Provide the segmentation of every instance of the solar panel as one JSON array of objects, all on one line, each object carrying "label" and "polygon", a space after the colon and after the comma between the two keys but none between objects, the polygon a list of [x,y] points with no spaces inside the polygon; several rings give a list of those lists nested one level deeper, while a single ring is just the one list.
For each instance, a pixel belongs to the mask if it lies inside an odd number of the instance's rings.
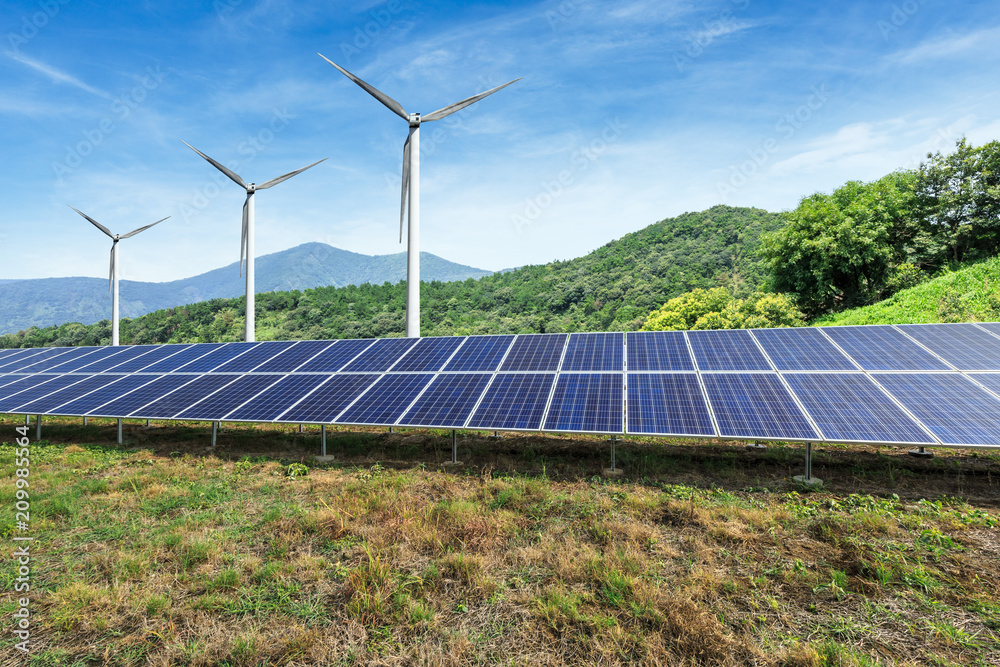
[{"label": "solar panel", "polygon": [[[81,381],[81,376],[75,375],[56,375],[54,376],[32,376],[33,384],[27,385],[31,380],[25,381],[24,389],[16,393],[9,394],[0,399],[0,413],[12,411],[25,404]],[[16,385],[8,385],[11,387]],[[7,388],[4,388],[5,393]]]},{"label": "solar panel", "polygon": [[938,444],[924,430],[866,376],[862,374],[803,373],[786,375],[785,379],[827,441],[918,444]]},{"label": "solar panel", "polygon": [[226,344],[222,343],[201,343],[192,345],[177,353],[157,362],[151,364],[143,368],[141,372],[148,373],[167,373],[172,372],[193,361],[223,348]]},{"label": "solar panel", "polygon": [[899,331],[887,325],[824,327],[821,329],[859,365],[865,370],[951,370],[947,365],[906,337]]},{"label": "solar panel", "polygon": [[725,371],[772,370],[771,366],[747,330],[700,330],[687,333],[699,370]]},{"label": "solar panel", "polygon": [[55,368],[70,362],[83,363],[87,363],[86,358],[92,355],[96,351],[103,348],[89,347],[79,347],[75,348],[70,348],[66,353],[55,356],[51,356],[46,359],[35,362],[22,367],[20,371],[28,373],[37,373],[50,371],[57,372]]},{"label": "solar panel", "polygon": [[336,419],[336,423],[349,424],[394,425],[420,392],[435,376],[428,374],[383,375],[368,392]]},{"label": "solar panel", "polygon": [[942,443],[959,446],[1000,445],[1000,400],[988,393],[960,374],[910,374],[877,374],[872,377],[884,387],[927,427]]},{"label": "solar panel", "polygon": [[114,373],[129,373],[143,371],[147,367],[180,352],[188,347],[187,345],[151,345],[147,346],[138,346],[146,349],[145,353],[139,356],[126,360],[119,364],[112,366],[109,370]]},{"label": "solar panel", "polygon": [[272,359],[262,364],[254,370],[259,373],[272,372],[286,373],[293,371],[332,345],[334,341],[299,341],[294,346]]},{"label": "solar panel", "polygon": [[0,400],[6,399],[41,383],[50,381],[58,376],[17,375],[13,381],[0,388]]},{"label": "solar panel", "polygon": [[[106,393],[112,395],[83,414],[92,416],[119,417],[126,416],[181,386],[194,380],[198,376],[184,375],[137,375],[124,377],[131,382],[115,383],[90,395],[88,399],[102,398]],[[120,390],[132,385],[134,380],[138,386],[123,394]],[[69,406],[62,406],[61,411]]]},{"label": "solar panel", "polygon": [[456,371],[481,372],[488,371],[496,371],[515,337],[511,335],[497,335],[495,336],[470,336],[447,365],[444,370],[449,372]]},{"label": "solar panel", "polygon": [[228,421],[254,421],[269,422],[275,420],[292,406],[330,378],[325,375],[288,375],[253,399],[223,417]]},{"label": "solar panel", "polygon": [[710,373],[702,376],[712,409],[718,425],[720,436],[747,439],[767,439],[816,441],[820,438],[775,373]]},{"label": "solar panel", "polygon": [[362,353],[353,361],[342,369],[346,372],[385,372],[403,356],[419,340],[414,338],[393,338],[389,339],[380,339]]},{"label": "solar panel", "polygon": [[212,372],[220,366],[237,357],[250,351],[260,343],[253,342],[232,342],[227,344],[176,368],[173,372],[182,373],[205,373]]},{"label": "solar panel", "polygon": [[110,354],[97,359],[92,363],[79,367],[77,371],[89,374],[104,372],[128,361],[136,359],[152,351],[153,346],[130,346],[120,348],[120,352],[116,354]]},{"label": "solar panel", "polygon": [[656,332],[631,332],[627,333],[628,371],[678,371],[695,370],[684,333],[680,331],[658,331]]},{"label": "solar panel", "polygon": [[245,353],[213,369],[212,373],[243,373],[252,371],[262,364],[275,358],[279,358],[282,353],[295,344],[295,342],[283,341],[269,341],[260,343]]},{"label": "solar panel", "polygon": [[988,373],[984,373],[980,374],[970,374],[970,377],[984,385],[989,390],[1000,396],[1000,374]]},{"label": "solar panel", "polygon": [[392,372],[416,372],[439,371],[465,339],[461,337],[437,337],[435,338],[421,338],[412,350],[391,368]]},{"label": "solar panel", "polygon": [[570,335],[564,359],[561,367],[562,371],[623,371],[624,341],[624,334],[619,332],[613,333],[575,333]]},{"label": "solar panel", "polygon": [[277,374],[255,374],[241,376],[235,381],[176,415],[176,419],[184,419],[218,421],[231,412],[280,380],[284,376]]},{"label": "solar panel", "polygon": [[[7,385],[24,378],[29,376],[25,374],[2,374],[0,377],[0,389]],[[0,395],[2,395],[1,391]]]},{"label": "solar panel", "polygon": [[19,413],[30,414],[45,414],[61,405],[78,397],[105,386],[120,378],[110,375],[75,375],[79,382],[49,395],[21,406],[18,409]]},{"label": "solar panel", "polygon": [[923,325],[899,325],[899,329],[960,370],[1000,370],[1000,339],[972,324],[925,324]]},{"label": "solar panel", "polygon": [[318,372],[323,373],[336,372],[353,359],[374,344],[376,340],[341,340],[335,342],[332,346],[324,350],[308,362],[296,369],[296,372]]},{"label": "solar panel", "polygon": [[[14,372],[13,370],[20,363],[28,358],[42,354],[47,350],[44,348],[30,348],[26,349],[15,349],[11,353],[0,359],[0,373],[7,373]],[[45,357],[38,357],[41,359]]]},{"label": "solar panel", "polygon": [[991,323],[979,323],[978,326],[983,328],[987,330],[996,335],[1000,336],[1000,323],[995,322]]},{"label": "solar panel", "polygon": [[369,374],[343,374],[330,377],[328,381],[313,392],[307,395],[292,407],[276,418],[288,422],[317,423],[329,423],[378,379],[379,375]]},{"label": "solar panel", "polygon": [[[48,414],[59,415],[85,415],[105,404],[111,402],[140,387],[160,377],[155,375],[113,375],[109,374],[99,376],[113,379],[111,384],[74,399],[69,399],[64,403],[48,411]],[[119,413],[111,416],[119,417],[124,413]]]},{"label": "solar panel", "polygon": [[841,371],[854,371],[858,368],[816,328],[805,327],[799,328],[758,329],[750,331],[779,371],[808,371],[812,370]]},{"label": "solar panel", "polygon": [[53,359],[65,354],[73,348],[46,348],[33,354],[19,355],[15,358],[5,363],[0,359],[0,372],[9,373],[21,372],[22,370],[40,362]]},{"label": "solar panel", "polygon": [[133,410],[128,416],[146,418],[170,419],[192,405],[209,397],[214,392],[234,382],[239,376],[233,375],[202,375],[196,377],[187,384],[166,392],[162,392],[160,396],[148,403]]},{"label": "solar panel", "polygon": [[491,374],[449,374],[439,375],[398,423],[402,425],[435,428],[459,428],[463,427],[491,378]]},{"label": "solar panel", "polygon": [[4,349],[0,349],[0,363],[5,358],[23,351],[21,348],[8,348]]},{"label": "solar panel", "polygon": [[549,408],[543,431],[604,433],[624,433],[623,396],[623,377],[621,373],[575,373],[559,375]]},{"label": "solar panel", "polygon": [[629,373],[627,385],[628,418],[627,431],[632,434],[683,436],[704,436],[713,437],[717,435],[697,374],[691,373]]},{"label": "solar panel", "polygon": [[104,347],[83,347],[74,349],[90,350],[90,353],[85,355],[75,355],[71,358],[61,358],[60,363],[51,367],[51,372],[58,373],[63,373],[76,372],[85,367],[112,356],[124,352],[125,348],[106,346]]},{"label": "solar panel", "polygon": [[511,348],[501,367],[500,371],[554,371],[558,369],[564,346],[567,338],[567,334],[532,334],[518,336]]},{"label": "solar panel", "polygon": [[479,428],[493,430],[539,430],[554,380],[556,375],[549,373],[543,374],[499,374],[494,377],[481,402],[468,423],[467,428]]}]

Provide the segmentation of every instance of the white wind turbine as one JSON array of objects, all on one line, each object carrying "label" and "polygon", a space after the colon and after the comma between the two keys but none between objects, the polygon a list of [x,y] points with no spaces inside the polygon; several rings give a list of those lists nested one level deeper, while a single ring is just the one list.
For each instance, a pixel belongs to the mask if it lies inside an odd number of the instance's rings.
[{"label": "white wind turbine", "polygon": [[318,54],[324,59],[389,109],[409,123],[409,134],[404,145],[400,221],[400,244],[402,240],[403,224],[407,209],[407,195],[409,195],[409,205],[407,259],[407,288],[406,337],[420,337],[420,291],[419,250],[419,212],[420,173],[419,160],[419,129],[421,122],[440,120],[516,82],[519,78],[423,116],[418,113],[408,114],[399,103],[322,55]]},{"label": "white wind turbine", "polygon": [[187,143],[182,142],[198,154],[246,191],[246,199],[243,207],[240,266],[241,273],[245,254],[247,264],[246,291],[245,341],[253,342],[255,338],[254,236],[255,205],[254,198],[255,191],[267,189],[305,171],[327,159],[325,158],[299,169],[258,185],[254,183],[247,184],[239,175]]},{"label": "white wind turbine", "polygon": [[112,346],[119,346],[119,279],[118,256],[118,244],[120,240],[129,238],[156,225],[170,217],[164,218],[155,222],[122,235],[113,234],[110,230],[74,207],[70,207],[113,240],[110,258],[109,285],[109,292],[112,297]]}]

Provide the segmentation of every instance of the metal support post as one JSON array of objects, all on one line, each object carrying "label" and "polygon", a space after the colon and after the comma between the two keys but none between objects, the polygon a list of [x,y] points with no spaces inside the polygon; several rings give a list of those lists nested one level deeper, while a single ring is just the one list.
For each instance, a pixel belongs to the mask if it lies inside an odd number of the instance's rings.
[{"label": "metal support post", "polygon": [[457,430],[453,429],[452,434],[453,438],[452,463],[456,464],[458,463],[457,456]]},{"label": "metal support post", "polygon": [[925,447],[921,446],[917,449],[912,449],[908,451],[908,454],[912,456],[926,458],[930,458],[934,456],[933,453],[925,450]]},{"label": "metal support post", "polygon": [[26,414],[25,417],[25,424],[26,426],[30,425],[30,415]]},{"label": "metal support post", "polygon": [[36,440],[41,440],[41,428],[42,422],[41,415],[36,415]]},{"label": "metal support post", "polygon": [[616,461],[616,445],[617,437],[613,435],[610,437],[611,451],[611,468],[603,470],[605,475],[613,475],[615,476],[623,474],[623,469],[617,468]]},{"label": "metal support post", "polygon": [[117,418],[117,442],[119,445],[123,444],[123,429],[122,418]]},{"label": "metal support post", "polygon": [[216,447],[217,439],[218,432],[219,422],[215,421],[212,424],[212,433],[211,446],[212,448]]},{"label": "metal support post", "polygon": [[806,486],[819,486],[823,484],[822,480],[812,476],[812,442],[806,444],[805,474],[793,477],[794,480]]},{"label": "metal support post", "polygon": [[304,424],[300,423],[298,425],[298,433],[303,433],[303,425]]},{"label": "metal support post", "polygon": [[324,423],[321,427],[321,456],[326,457],[326,426]]},{"label": "metal support post", "polygon": [[148,419],[146,421],[146,426],[147,428],[150,427],[151,423],[151,421],[152,420]]},{"label": "metal support post", "polygon": [[84,416],[83,419],[83,425],[86,426],[88,425],[88,417]]}]

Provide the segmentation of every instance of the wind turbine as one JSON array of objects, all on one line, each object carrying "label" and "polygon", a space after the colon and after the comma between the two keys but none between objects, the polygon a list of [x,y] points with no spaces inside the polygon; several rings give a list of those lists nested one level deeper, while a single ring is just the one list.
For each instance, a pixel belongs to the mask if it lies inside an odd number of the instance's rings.
[{"label": "wind turbine", "polygon": [[110,230],[74,207],[70,207],[113,240],[110,258],[109,285],[109,293],[112,297],[112,346],[119,346],[119,281],[118,258],[118,244],[120,240],[129,238],[156,225],[170,217],[164,218],[155,222],[122,235],[113,234]]},{"label": "wind turbine", "polygon": [[246,291],[245,341],[252,343],[255,339],[254,237],[254,226],[255,212],[254,197],[255,191],[267,189],[305,171],[327,159],[325,158],[299,169],[258,185],[251,183],[247,184],[239,175],[187,143],[182,142],[198,154],[246,191],[246,199],[243,207],[240,266],[241,275],[245,253],[247,264]]},{"label": "wind turbine", "polygon": [[322,55],[317,54],[409,124],[409,134],[404,144],[400,220],[400,244],[402,240],[403,224],[407,209],[407,195],[409,195],[409,217],[407,255],[407,289],[406,336],[420,338],[419,217],[420,168],[419,163],[419,129],[421,123],[442,119],[516,82],[519,78],[423,116],[418,113],[408,114],[399,103]]}]

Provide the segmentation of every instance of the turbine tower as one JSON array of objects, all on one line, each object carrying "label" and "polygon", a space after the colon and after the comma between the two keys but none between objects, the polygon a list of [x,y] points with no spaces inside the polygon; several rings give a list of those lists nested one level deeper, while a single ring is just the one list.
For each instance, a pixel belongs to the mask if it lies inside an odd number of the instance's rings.
[{"label": "turbine tower", "polygon": [[409,215],[407,255],[407,287],[406,336],[420,338],[420,282],[419,259],[419,226],[420,208],[419,203],[420,181],[419,148],[419,129],[421,123],[442,119],[516,82],[519,78],[423,116],[418,113],[408,114],[399,103],[322,55],[317,54],[409,124],[409,134],[404,144],[400,220],[400,244],[402,240],[403,224],[407,209],[407,196],[409,196]]},{"label": "turbine tower", "polygon": [[240,270],[242,275],[243,260],[245,254],[247,268],[246,287],[245,341],[252,343],[255,339],[254,237],[255,210],[254,199],[255,191],[267,189],[292,177],[326,160],[326,158],[284,175],[258,185],[254,183],[246,183],[239,175],[187,143],[182,142],[198,154],[246,191],[246,199],[243,207],[241,244],[240,249]]},{"label": "turbine tower", "polygon": [[109,294],[112,298],[112,346],[119,346],[119,280],[118,257],[118,244],[120,240],[126,239],[138,234],[169,218],[169,216],[123,235],[114,234],[107,228],[74,207],[70,207],[113,240],[110,258],[109,285]]}]

